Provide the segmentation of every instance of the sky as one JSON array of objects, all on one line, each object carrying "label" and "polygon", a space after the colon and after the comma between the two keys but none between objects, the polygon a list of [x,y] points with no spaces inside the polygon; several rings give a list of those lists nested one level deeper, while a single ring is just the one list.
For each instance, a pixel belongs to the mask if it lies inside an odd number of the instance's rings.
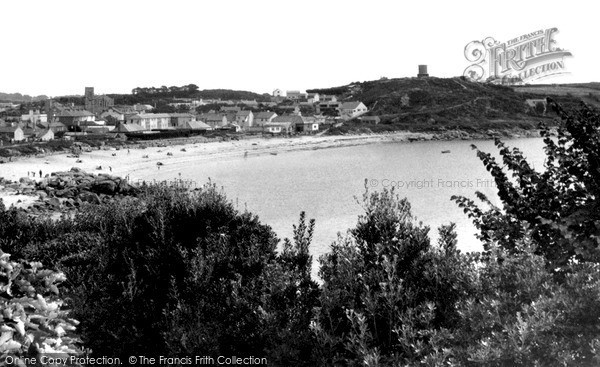
[{"label": "sky", "polygon": [[198,85],[200,89],[231,89],[270,93],[275,89],[294,90],[339,86],[358,81],[416,76],[419,64],[426,64],[430,75],[438,77],[460,76],[470,63],[465,59],[464,48],[469,42],[490,37],[502,42],[540,29],[559,28],[555,38],[559,47],[571,52],[573,56],[565,59],[566,74],[544,82],[559,83],[600,81],[600,71],[596,62],[600,52],[595,44],[597,16],[589,4],[582,1],[497,1],[484,3],[480,1],[335,1],[203,0],[105,0],[96,2],[76,0],[13,0],[1,4],[0,33],[3,52],[0,56],[0,92],[53,96],[83,94],[85,86],[93,86],[97,93],[129,93],[136,87]]}]

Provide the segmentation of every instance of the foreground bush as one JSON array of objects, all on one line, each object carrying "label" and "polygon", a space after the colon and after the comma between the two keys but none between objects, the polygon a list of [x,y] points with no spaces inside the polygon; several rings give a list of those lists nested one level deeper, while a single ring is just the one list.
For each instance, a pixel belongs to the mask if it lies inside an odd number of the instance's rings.
[{"label": "foreground bush", "polygon": [[457,348],[457,359],[464,365],[517,366],[596,366],[600,360],[600,114],[583,104],[578,111],[567,112],[551,100],[548,101],[562,119],[556,141],[551,138],[548,129],[543,131],[547,159],[542,173],[534,171],[519,150],[507,148],[501,141],[496,141],[502,160],[502,166],[488,153],[477,151],[478,156],[496,181],[502,206],[496,208],[479,192],[478,197],[490,207],[486,210],[480,209],[472,200],[462,197],[454,198],[472,219],[484,243],[484,252],[473,258],[479,269],[475,292],[459,306],[464,323],[462,330],[457,330],[457,338],[462,341],[462,347]]},{"label": "foreground bush", "polygon": [[545,268],[545,258],[535,254],[533,249],[524,247],[518,255],[509,255],[505,250],[495,249],[487,259],[479,259],[481,266],[475,292],[459,306],[462,318],[461,327],[456,332],[456,339],[461,341],[462,346],[457,346],[455,356],[459,365],[486,366],[597,366],[600,361],[600,269],[596,264],[585,264],[574,266],[561,284],[553,280],[553,274]]},{"label": "foreground bush", "polygon": [[563,120],[558,127],[558,139],[553,139],[548,129],[543,130],[546,158],[543,172],[536,172],[518,149],[509,149],[499,139],[495,141],[502,159],[502,164],[489,154],[478,150],[477,155],[495,180],[502,204],[500,208],[493,206],[482,193],[476,193],[482,201],[491,207],[486,210],[480,209],[471,199],[463,197],[452,197],[473,220],[480,233],[484,246],[497,244],[514,253],[518,249],[514,246],[528,234],[535,245],[535,252],[545,258],[549,269],[560,272],[566,270],[573,261],[600,263],[600,113],[584,105],[577,111],[567,112],[550,99],[549,103]]},{"label": "foreground bush", "polygon": [[43,268],[42,264],[10,261],[10,255],[0,250],[0,309],[2,313],[2,321],[0,321],[0,365],[23,365],[24,358],[41,360],[41,356],[50,356],[54,358],[66,358],[77,356],[83,352],[79,346],[80,342],[74,332],[77,321],[69,317],[69,313],[62,308],[64,302],[58,296],[58,290],[57,285],[65,279],[64,274]]},{"label": "foreground bush", "polygon": [[270,228],[260,223],[257,217],[247,212],[239,212],[214,185],[210,184],[192,194],[175,188],[154,186],[139,198],[129,198],[98,206],[89,206],[75,217],[54,222],[26,217],[13,210],[0,213],[7,220],[0,231],[11,236],[3,245],[18,251],[21,258],[47,261],[67,274],[66,292],[75,316],[82,321],[80,326],[82,338],[95,355],[105,355],[125,358],[131,355],[225,355],[267,357],[274,363],[301,365],[311,362],[302,355],[310,353],[313,337],[309,329],[313,308],[318,296],[318,286],[310,279],[311,261],[308,251],[314,223],[307,224],[302,216],[292,241],[287,241],[281,254],[276,253],[278,240]]},{"label": "foreground bush", "polygon": [[425,362],[436,365],[447,362],[450,358],[451,332],[461,320],[456,309],[457,302],[470,293],[474,270],[468,262],[468,258],[457,250],[453,226],[440,228],[440,246],[431,246],[428,234],[429,229],[415,222],[406,199],[401,199],[392,191],[385,190],[380,193],[365,193],[363,200],[365,214],[359,217],[356,227],[333,244],[331,252],[321,258],[320,276],[323,280],[320,312],[313,327],[321,345],[317,349],[321,365],[378,366],[403,365]]}]

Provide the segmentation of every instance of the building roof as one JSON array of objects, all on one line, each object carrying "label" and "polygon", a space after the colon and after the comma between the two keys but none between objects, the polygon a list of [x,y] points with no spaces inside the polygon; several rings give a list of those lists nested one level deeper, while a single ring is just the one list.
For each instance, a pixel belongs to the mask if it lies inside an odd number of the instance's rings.
[{"label": "building roof", "polygon": [[163,114],[157,113],[147,113],[149,114],[141,113],[143,114],[139,114],[129,117],[132,119],[137,119],[160,118],[170,118],[171,116],[170,114],[164,113]]},{"label": "building roof", "polygon": [[200,115],[200,119],[206,121],[222,121],[223,119],[223,115],[219,114],[211,113],[208,113]]},{"label": "building roof", "polygon": [[288,123],[286,122],[297,124],[303,124],[304,122],[302,116],[294,115],[286,115],[284,116],[277,116],[271,121],[274,123]]},{"label": "building roof", "polygon": [[82,110],[63,110],[56,114],[57,117],[85,117],[94,116],[94,114],[88,111]]},{"label": "building roof", "polygon": [[277,116],[277,114],[273,112],[269,111],[263,111],[265,112],[260,112],[255,115],[255,118],[260,119],[268,119],[274,116]]},{"label": "building roof", "polygon": [[135,113],[136,110],[135,110],[134,106],[130,105],[115,105],[108,108],[111,109],[120,113]]},{"label": "building roof", "polygon": [[198,130],[207,130],[212,129],[210,126],[205,123],[201,121],[191,120],[193,121],[188,121],[184,124],[183,128],[187,129]]},{"label": "building roof", "polygon": [[341,104],[340,108],[343,109],[354,109],[358,107],[362,103],[359,101],[353,101],[351,102],[345,102]]},{"label": "building roof", "polygon": [[288,127],[289,127],[293,124],[290,122],[269,122],[264,124],[265,127],[273,126],[273,127],[277,126]]},{"label": "building roof", "polygon": [[66,126],[64,123],[57,121],[51,121],[53,122],[44,123],[36,125],[39,126],[43,128],[65,128],[66,130]]},{"label": "building roof", "polygon": [[110,107],[108,110],[103,112],[103,114],[108,113],[106,112],[112,111],[118,114],[125,114],[125,111],[120,108]]},{"label": "building roof", "polygon": [[195,115],[188,113],[170,113],[172,114],[168,114],[173,118],[182,118],[180,117],[187,118],[195,118]]},{"label": "building roof", "polygon": [[13,133],[18,129],[22,129],[18,126],[8,126],[6,127],[0,127],[0,133]]},{"label": "building roof", "polygon": [[50,134],[54,135],[53,131],[49,129],[45,130],[36,131],[35,136],[36,138],[40,138],[48,134]]},{"label": "building roof", "polygon": [[105,126],[105,124],[101,123],[100,123],[97,121],[84,121],[80,123],[80,126],[94,127],[99,126]]},{"label": "building roof", "polygon": [[142,131],[145,129],[144,128],[137,124],[133,123],[128,123],[130,124],[121,124],[114,130],[117,132],[135,132]]},{"label": "building roof", "polygon": [[247,117],[251,114],[252,114],[252,111],[242,110],[244,111],[241,111],[237,112],[236,116]]}]

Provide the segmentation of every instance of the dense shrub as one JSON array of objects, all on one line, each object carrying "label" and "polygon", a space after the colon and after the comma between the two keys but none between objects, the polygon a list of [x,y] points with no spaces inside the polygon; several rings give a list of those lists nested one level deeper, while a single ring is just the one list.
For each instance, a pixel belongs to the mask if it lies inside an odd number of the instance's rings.
[{"label": "dense shrub", "polygon": [[[509,149],[499,140],[495,140],[502,159],[501,163],[488,153],[478,151],[477,155],[494,178],[503,207],[499,208],[490,205],[490,209],[482,210],[470,199],[463,197],[453,198],[473,220],[479,231],[485,246],[497,243],[509,251],[516,250],[515,246],[531,228],[532,237],[537,253],[543,256],[551,269],[564,270],[573,260],[600,262],[600,114],[584,105],[576,112],[568,113],[550,99],[550,104],[563,120],[558,129],[558,137],[555,142],[547,128],[543,132],[547,159],[544,172],[536,172],[518,149]],[[478,196],[485,204],[490,202],[481,192]]]},{"label": "dense shrub", "polygon": [[598,113],[583,105],[579,111],[567,113],[550,99],[549,102],[562,119],[557,141],[552,139],[548,130],[544,131],[547,158],[544,172],[539,173],[533,170],[520,151],[507,149],[501,141],[497,142],[504,165],[500,166],[491,155],[478,151],[478,155],[496,180],[503,207],[494,207],[480,192],[477,196],[491,207],[483,211],[469,199],[460,196],[455,199],[473,219],[484,243],[484,252],[473,258],[479,269],[475,292],[459,306],[463,318],[462,329],[457,330],[456,339],[462,341],[462,346],[457,346],[455,358],[463,365],[516,366],[596,366],[600,361],[600,286],[598,194],[600,189]]},{"label": "dense shrub", "polygon": [[457,250],[453,225],[440,228],[440,243],[438,247],[431,246],[428,235],[429,228],[414,222],[407,199],[401,199],[392,191],[385,190],[379,193],[365,193],[363,200],[365,214],[360,216],[356,227],[332,244],[332,251],[321,258],[320,276],[323,280],[320,312],[317,321],[313,326],[321,344],[317,351],[322,365],[340,362],[351,366],[402,365],[427,361],[434,363],[444,363],[450,356],[447,348],[450,344],[449,331],[460,321],[455,306],[458,301],[469,293],[473,270],[467,262],[468,258]]},{"label": "dense shrub", "polygon": [[575,266],[562,282],[556,282],[551,271],[546,269],[544,257],[535,254],[532,247],[521,244],[519,253],[513,254],[496,247],[485,255],[477,255],[472,258],[478,269],[478,275],[473,284],[474,290],[470,297],[461,300],[457,308],[463,320],[453,334],[455,342],[451,361],[458,365],[475,366],[595,366],[600,360],[599,338],[600,316],[600,274],[598,265],[589,263]]},{"label": "dense shrub", "polygon": [[80,327],[83,341],[95,354],[125,357],[132,355],[209,355],[264,356],[281,365],[311,363],[301,355],[310,354],[313,336],[309,329],[313,308],[318,299],[318,286],[310,279],[311,259],[308,253],[314,222],[307,224],[303,215],[292,241],[286,241],[280,255],[276,251],[278,240],[270,228],[260,223],[257,217],[247,212],[240,213],[213,184],[209,184],[202,189],[192,193],[166,186],[152,186],[139,198],[129,198],[97,206],[89,205],[74,218],[55,221],[31,218],[15,210],[1,211],[0,238],[4,238],[3,246],[19,251],[20,258],[47,261],[67,274],[66,290],[74,315],[82,321]]},{"label": "dense shrub", "polygon": [[30,362],[34,359],[41,360],[42,356],[56,358],[66,358],[79,356],[83,353],[79,340],[74,332],[76,326],[78,322],[70,317],[69,312],[63,308],[63,300],[58,297],[59,291],[57,285],[65,280],[64,274],[43,268],[42,264],[38,262],[18,262],[10,260],[10,255],[0,250],[0,309],[2,313],[2,321],[0,321],[0,365],[23,365],[26,357]]}]

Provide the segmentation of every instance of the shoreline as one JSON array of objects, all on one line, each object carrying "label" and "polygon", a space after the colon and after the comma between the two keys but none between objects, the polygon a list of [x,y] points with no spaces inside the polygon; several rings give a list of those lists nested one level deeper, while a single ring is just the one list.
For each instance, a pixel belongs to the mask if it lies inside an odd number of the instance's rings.
[{"label": "shoreline", "polygon": [[[274,155],[307,150],[319,150],[372,144],[391,143],[406,143],[418,141],[482,140],[487,137],[472,136],[465,132],[449,131],[453,136],[449,138],[429,133],[398,132],[382,134],[356,135],[333,135],[265,138],[253,137],[237,140],[204,142],[187,140],[151,141],[118,148],[107,146],[98,149],[80,153],[78,159],[67,152],[56,152],[29,157],[13,157],[12,161],[0,165],[0,177],[17,183],[22,177],[37,181],[54,172],[69,171],[73,166],[91,174],[105,174],[125,178],[132,182],[145,180],[151,181],[158,176],[170,175],[186,179],[181,173],[189,164],[205,162],[224,162],[234,159],[242,159],[268,155]],[[7,190],[6,185],[0,185],[0,196],[8,209],[12,205],[19,207],[27,206],[37,199],[35,196],[17,195],[18,191]],[[540,134],[536,131],[527,131],[527,136],[504,136],[505,139],[524,138],[537,138]],[[38,174],[42,170],[42,177]]]}]

